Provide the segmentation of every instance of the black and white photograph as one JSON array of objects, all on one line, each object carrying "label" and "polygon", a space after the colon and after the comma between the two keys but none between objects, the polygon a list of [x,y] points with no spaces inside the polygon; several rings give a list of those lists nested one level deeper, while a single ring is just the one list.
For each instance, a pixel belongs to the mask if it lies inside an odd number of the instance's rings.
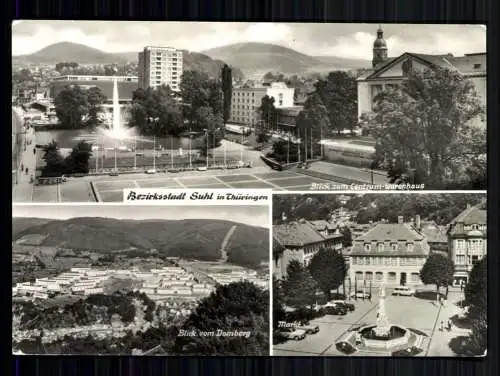
[{"label": "black and white photograph", "polygon": [[487,70],[486,27],[481,25],[332,23],[275,23],[19,20],[12,25],[12,182],[14,203],[122,202],[124,188],[174,188],[271,189],[276,191],[361,190],[486,190],[486,90]]},{"label": "black and white photograph", "polygon": [[485,193],[415,193],[275,194],[273,198],[272,263],[273,356],[362,356],[475,357],[487,355],[487,214]]},{"label": "black and white photograph", "polygon": [[258,356],[269,355],[270,272],[269,267],[270,251],[269,206],[191,206],[89,205],[31,205],[13,205],[12,250],[12,350],[14,354],[85,355],[157,355]]}]

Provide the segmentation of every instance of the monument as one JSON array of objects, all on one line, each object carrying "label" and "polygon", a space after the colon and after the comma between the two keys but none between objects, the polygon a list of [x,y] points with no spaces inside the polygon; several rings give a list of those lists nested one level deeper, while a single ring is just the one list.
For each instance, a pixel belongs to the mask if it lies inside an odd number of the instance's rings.
[{"label": "monument", "polygon": [[422,351],[420,347],[423,342],[423,336],[414,330],[406,328],[400,325],[391,323],[388,317],[386,310],[387,299],[385,286],[381,285],[379,291],[379,297],[376,321],[375,324],[362,325],[345,333],[336,343],[336,348],[343,353],[348,354],[355,352],[379,353],[382,355],[390,355],[396,352],[407,351],[409,356]]}]

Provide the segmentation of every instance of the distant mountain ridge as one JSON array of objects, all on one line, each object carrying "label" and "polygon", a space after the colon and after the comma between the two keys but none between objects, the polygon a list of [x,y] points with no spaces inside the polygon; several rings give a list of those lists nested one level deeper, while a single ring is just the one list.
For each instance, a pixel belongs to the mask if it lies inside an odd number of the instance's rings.
[{"label": "distant mountain ridge", "polygon": [[133,249],[146,250],[155,249],[167,256],[210,261],[220,260],[220,250],[224,239],[228,232],[233,226],[238,225],[231,238],[230,245],[227,250],[228,261],[236,264],[257,266],[260,262],[269,260],[269,240],[268,229],[250,226],[230,221],[193,219],[185,220],[143,220],[137,221],[106,218],[89,218],[83,217],[64,220],[49,220],[45,224],[42,220],[31,218],[13,218],[13,228],[12,235],[14,241],[34,235],[46,235],[40,246],[62,248],[87,249],[102,252],[116,252]]},{"label": "distant mountain ridge", "polygon": [[288,74],[300,74],[314,71],[319,72],[346,69],[356,69],[369,67],[370,62],[366,60],[356,59],[349,59],[333,56],[311,56],[280,45],[265,43],[248,42],[250,43],[239,43],[202,51],[205,54],[215,59],[220,59],[233,66],[240,68],[246,76],[251,75],[255,75],[255,72],[272,72]]},{"label": "distant mountain ridge", "polygon": [[[82,64],[124,64],[138,61],[138,52],[109,53],[89,46],[70,42],[60,42],[48,46],[32,54],[24,55],[12,56],[12,64],[55,64],[59,62],[68,62],[73,61]],[[215,60],[206,55],[200,53],[183,50],[183,70],[195,70],[207,73],[212,77],[218,77],[225,62],[220,60]],[[233,68],[233,76],[241,79],[243,75],[239,69]]]}]

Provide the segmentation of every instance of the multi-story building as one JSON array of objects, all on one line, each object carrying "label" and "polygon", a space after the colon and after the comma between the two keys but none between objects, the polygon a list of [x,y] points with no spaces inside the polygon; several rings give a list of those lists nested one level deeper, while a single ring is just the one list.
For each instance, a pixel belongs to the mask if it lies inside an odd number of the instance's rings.
[{"label": "multi-story building", "polygon": [[274,106],[278,109],[288,107],[293,107],[294,88],[289,88],[284,82],[274,82],[272,83],[266,83],[259,85],[245,85],[238,87],[233,87],[232,94],[232,100],[230,121],[235,123],[244,124],[250,126],[255,126],[259,120],[258,108],[260,107],[262,100],[266,95],[275,99]]},{"label": "multi-story building", "polygon": [[470,272],[473,266],[481,260],[487,254],[487,213],[483,206],[484,204],[473,206],[469,206],[452,221],[449,227],[448,232],[449,254],[455,265],[454,279],[453,284],[458,286],[461,283],[467,283]]},{"label": "multi-story building", "polygon": [[183,70],[183,52],[174,48],[168,47],[161,47],[147,46],[138,54],[139,87],[144,88],[154,88],[163,85],[168,85],[174,91],[179,91]]},{"label": "multi-story building", "polygon": [[415,224],[404,223],[403,217],[399,216],[398,223],[379,223],[363,235],[353,240],[353,247],[350,255],[350,278],[359,282],[366,283],[393,285],[422,284],[419,273],[425,262],[430,250],[425,237],[415,226]]},{"label": "multi-story building", "polygon": [[[372,69],[368,70],[358,78],[358,116],[360,117],[364,114],[369,114],[373,111],[376,97],[380,92],[397,87],[406,77],[409,70],[414,69],[420,70],[438,68],[443,68],[459,72],[463,77],[468,79],[474,84],[483,105],[486,106],[487,100],[487,62],[486,53],[473,53],[462,56],[455,56],[451,54],[439,55],[431,55],[407,52],[397,57],[387,57],[387,44],[383,36],[383,31],[380,27],[377,32],[377,37],[373,46],[373,52]],[[478,117],[471,122],[478,126],[486,126],[485,120]]]},{"label": "multi-story building", "polygon": [[279,279],[286,277],[288,264],[293,260],[299,261],[303,265],[308,267],[314,255],[321,249],[333,249],[342,250],[342,235],[335,232],[333,234],[328,233],[328,229],[323,229],[322,233],[317,230],[318,227],[305,220],[297,221],[273,226],[273,274]]}]

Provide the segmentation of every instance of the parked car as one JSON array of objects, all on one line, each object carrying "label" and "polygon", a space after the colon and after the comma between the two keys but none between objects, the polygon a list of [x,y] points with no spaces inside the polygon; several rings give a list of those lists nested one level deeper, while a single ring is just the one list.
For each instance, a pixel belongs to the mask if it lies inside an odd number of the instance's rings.
[{"label": "parked car", "polygon": [[305,334],[314,334],[319,332],[319,326],[311,324],[305,324],[297,327],[296,329],[303,330],[307,333]]},{"label": "parked car", "polygon": [[416,292],[415,290],[407,286],[398,286],[393,290],[392,295],[399,296],[414,296]]},{"label": "parked car", "polygon": [[107,175],[112,176],[119,176],[119,173],[117,172],[111,172]]},{"label": "parked car", "polygon": [[144,172],[147,174],[156,174],[157,170],[156,172],[156,169],[149,169]]},{"label": "parked car", "polygon": [[336,305],[330,305],[324,307],[324,312],[329,315],[340,315],[342,316],[347,314],[347,309],[340,307]]},{"label": "parked car", "polygon": [[349,303],[343,300],[334,300],[333,303],[338,306],[341,307],[345,308],[348,311],[354,311],[355,309],[355,305],[351,303]]},{"label": "parked car", "polygon": [[357,290],[359,291],[354,292],[351,294],[351,298],[364,299],[369,299],[371,295],[361,290]]},{"label": "parked car", "polygon": [[198,167],[197,170],[200,171],[207,171],[207,167],[203,167],[205,166],[201,167]]},{"label": "parked car", "polygon": [[279,333],[279,335],[283,338],[290,340],[303,340],[306,336],[306,331],[301,329],[291,328],[282,328]]}]

